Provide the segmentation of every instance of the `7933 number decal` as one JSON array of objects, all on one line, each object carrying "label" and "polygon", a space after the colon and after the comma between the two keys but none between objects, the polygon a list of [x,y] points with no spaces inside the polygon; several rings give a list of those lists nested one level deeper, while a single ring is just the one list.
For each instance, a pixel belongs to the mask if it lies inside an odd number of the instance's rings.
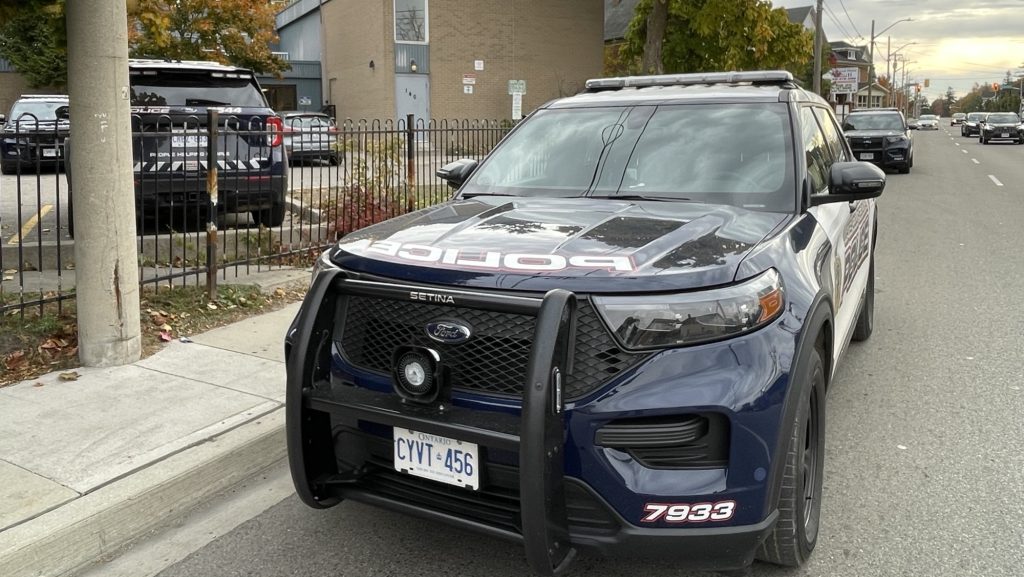
[{"label": "7933 number decal", "polygon": [[651,523],[662,521],[668,523],[701,523],[711,521],[725,521],[732,518],[735,508],[735,502],[730,500],[712,503],[697,503],[693,504],[675,503],[647,503],[644,508],[645,514],[640,522]]}]

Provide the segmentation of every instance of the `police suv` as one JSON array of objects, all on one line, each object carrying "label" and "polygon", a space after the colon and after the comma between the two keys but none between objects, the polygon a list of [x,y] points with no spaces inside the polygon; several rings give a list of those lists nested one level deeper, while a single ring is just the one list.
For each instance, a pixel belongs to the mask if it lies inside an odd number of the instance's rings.
[{"label": "police suv", "polygon": [[532,571],[549,576],[563,572],[579,551],[674,557],[693,567],[727,570],[747,567],[756,559],[788,566],[802,565],[819,539],[827,391],[849,341],[869,338],[873,325],[876,204],[886,182],[880,168],[855,160],[826,101],[797,87],[790,73],[773,71],[591,79],[584,93],[547,103],[517,126],[484,161],[459,160],[438,173],[459,190],[451,201],[351,233],[318,261],[309,293],[287,336],[287,432],[291,471],[299,497],[312,508],[332,507],[347,498],[522,543]]}]

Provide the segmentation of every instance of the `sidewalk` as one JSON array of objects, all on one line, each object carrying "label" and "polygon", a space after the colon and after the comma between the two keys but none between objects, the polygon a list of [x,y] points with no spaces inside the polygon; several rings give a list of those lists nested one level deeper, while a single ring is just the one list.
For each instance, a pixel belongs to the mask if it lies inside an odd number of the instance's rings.
[{"label": "sidewalk", "polygon": [[[154,355],[124,367],[79,369],[76,381],[61,381],[56,373],[0,389],[0,576],[56,577],[74,572],[189,511],[192,507],[286,458],[283,427],[285,382],[283,335],[301,303],[293,303],[285,308],[192,337],[193,343],[173,342]],[[309,276],[305,271],[294,271],[284,280],[261,284],[264,290]]]}]

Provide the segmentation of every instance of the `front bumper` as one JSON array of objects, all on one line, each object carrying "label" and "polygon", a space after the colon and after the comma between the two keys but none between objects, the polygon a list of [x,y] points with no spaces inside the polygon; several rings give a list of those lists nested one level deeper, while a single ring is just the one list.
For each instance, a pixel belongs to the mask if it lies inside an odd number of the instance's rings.
[{"label": "front bumper", "polygon": [[[351,278],[337,270],[319,273],[290,332],[286,352],[288,371],[287,403],[289,455],[297,492],[309,506],[324,507],[349,498],[524,543],[531,567],[539,574],[558,574],[567,567],[578,547],[603,553],[667,557],[683,560],[688,567],[724,570],[749,566],[758,546],[774,525],[774,462],[788,380],[788,360],[795,358],[794,318],[740,338],[704,346],[665,351],[611,380],[602,389],[573,402],[562,401],[554,371],[571,365],[571,352],[562,344],[572,342],[574,295],[555,290],[540,299],[456,291],[461,306],[497,308],[534,315],[537,320],[524,396],[521,401],[455,392],[439,407],[403,403],[387,380],[349,366],[333,345],[331,332],[340,320],[333,301],[354,293],[402,299],[409,289]],[[629,417],[674,415],[679,412],[720,412],[730,420],[729,465],[694,469],[664,469],[645,467],[623,451],[595,444],[595,432],[609,422]],[[471,491],[394,472],[389,456],[395,426],[479,444],[484,456],[480,491]],[[644,523],[645,503],[701,503],[728,499],[737,503],[734,517],[719,523]]]},{"label": "front bumper", "polygon": [[982,131],[982,137],[990,141],[1019,141],[1024,139],[1024,132],[1014,128],[1007,130]]}]

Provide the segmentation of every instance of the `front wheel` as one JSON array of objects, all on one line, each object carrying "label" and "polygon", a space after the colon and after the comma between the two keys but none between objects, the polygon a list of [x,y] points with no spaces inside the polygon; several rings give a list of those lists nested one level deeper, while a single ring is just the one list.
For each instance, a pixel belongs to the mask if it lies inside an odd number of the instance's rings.
[{"label": "front wheel", "polygon": [[16,174],[17,170],[16,164],[12,162],[0,162],[0,174],[7,175],[11,175]]},{"label": "front wheel", "polygon": [[798,567],[808,559],[816,544],[820,523],[824,454],[825,381],[821,350],[815,349],[811,354],[808,365],[794,385],[800,388],[801,395],[792,427],[788,448],[785,458],[781,491],[778,504],[779,517],[772,531],[759,548],[757,556],[761,560],[783,566]]}]

